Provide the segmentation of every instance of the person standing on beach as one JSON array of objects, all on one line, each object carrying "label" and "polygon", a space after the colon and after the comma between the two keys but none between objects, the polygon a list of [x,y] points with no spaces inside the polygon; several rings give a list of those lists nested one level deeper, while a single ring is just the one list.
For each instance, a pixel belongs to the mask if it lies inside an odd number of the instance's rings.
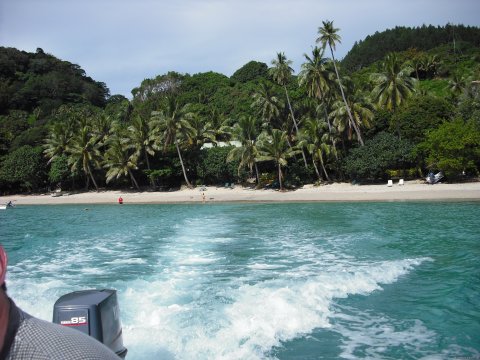
[{"label": "person standing on beach", "polygon": [[25,360],[29,359],[48,360],[116,360],[120,359],[113,351],[95,339],[79,331],[35,318],[22,311],[8,296],[5,281],[7,266],[7,256],[4,249],[0,244],[0,360]]}]

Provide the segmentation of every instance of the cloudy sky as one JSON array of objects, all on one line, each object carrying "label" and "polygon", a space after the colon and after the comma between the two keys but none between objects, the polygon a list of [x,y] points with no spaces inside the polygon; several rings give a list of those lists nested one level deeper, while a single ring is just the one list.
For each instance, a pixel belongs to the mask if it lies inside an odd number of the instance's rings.
[{"label": "cloudy sky", "polygon": [[448,23],[480,26],[480,0],[233,0],[0,0],[0,45],[33,52],[39,47],[58,58],[78,64],[95,80],[105,82],[112,94],[122,94],[131,98],[131,89],[139,85],[141,81],[172,70],[192,74],[200,72],[215,71],[229,76],[251,59],[269,64],[277,52],[282,51],[293,61],[293,68],[298,71],[303,60],[303,53],[309,52],[315,41],[322,20],[333,20],[343,40],[337,48],[337,57],[342,58],[356,41],[364,39],[369,34],[398,26],[444,25]]}]

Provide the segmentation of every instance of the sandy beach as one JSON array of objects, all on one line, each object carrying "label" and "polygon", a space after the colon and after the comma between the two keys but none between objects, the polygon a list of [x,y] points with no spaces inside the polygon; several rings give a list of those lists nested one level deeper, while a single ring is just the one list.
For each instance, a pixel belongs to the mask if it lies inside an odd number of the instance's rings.
[{"label": "sandy beach", "polygon": [[187,189],[169,192],[131,192],[112,190],[95,192],[67,193],[28,195],[13,195],[0,197],[0,205],[13,200],[15,205],[45,205],[68,204],[108,204],[117,203],[119,196],[123,198],[124,204],[173,203],[200,203],[237,202],[298,202],[335,201],[400,201],[423,200],[480,200],[480,182],[476,182],[457,184],[441,184],[430,185],[417,181],[407,181],[403,186],[394,181],[393,186],[381,185],[352,185],[348,183],[337,183],[318,186],[306,185],[299,189],[282,192],[275,190],[257,190],[236,186],[232,189],[228,188],[210,186],[203,188]]}]

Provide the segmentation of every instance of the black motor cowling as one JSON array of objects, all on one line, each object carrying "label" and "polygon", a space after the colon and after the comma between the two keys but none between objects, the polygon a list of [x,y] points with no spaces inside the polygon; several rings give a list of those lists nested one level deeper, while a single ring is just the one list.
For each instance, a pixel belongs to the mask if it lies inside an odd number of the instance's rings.
[{"label": "black motor cowling", "polygon": [[53,316],[53,322],[65,326],[71,327],[93,337],[108,347],[122,358],[125,358],[127,351],[123,344],[122,332],[119,307],[115,290],[105,289],[101,290],[89,290],[73,292],[62,296],[55,302]]}]

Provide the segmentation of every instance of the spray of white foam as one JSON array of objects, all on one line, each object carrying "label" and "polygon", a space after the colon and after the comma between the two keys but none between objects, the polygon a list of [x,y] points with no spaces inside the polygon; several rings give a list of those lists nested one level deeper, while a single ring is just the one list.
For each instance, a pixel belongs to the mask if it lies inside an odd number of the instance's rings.
[{"label": "spray of white foam", "polygon": [[340,312],[335,314],[336,323],[332,330],[341,334],[342,338],[341,353],[340,357],[347,359],[357,359],[358,357],[377,358],[382,358],[387,350],[391,350],[396,348],[401,349],[409,354],[415,354],[418,358],[423,355],[421,350],[425,345],[434,342],[437,334],[434,331],[427,329],[423,323],[418,320],[406,321],[399,321],[386,317],[385,315],[379,316],[369,313],[361,313],[355,312],[351,314]]},{"label": "spray of white foam", "polygon": [[123,265],[146,264],[146,260],[141,258],[125,258],[121,259],[117,259],[107,262],[105,262],[105,264],[114,265]]},{"label": "spray of white foam", "polygon": [[60,279],[44,279],[40,281],[33,279],[24,279],[20,280],[12,279],[8,281],[8,292],[18,306],[28,313],[43,320],[52,321],[52,316],[53,304],[59,297],[65,293],[66,285],[64,281]]},{"label": "spray of white foam", "polygon": [[[330,319],[334,316],[332,306],[335,298],[341,298],[353,294],[361,294],[366,295],[381,288],[382,284],[391,284],[428,258],[392,261],[387,261],[348,268],[341,271],[332,268],[317,275],[300,281],[294,278],[286,278],[241,285],[235,288],[211,288],[211,294],[201,293],[185,299],[186,283],[179,278],[171,281],[155,282],[133,287],[126,292],[127,316],[124,329],[126,341],[130,344],[131,350],[130,355],[131,359],[152,358],[160,352],[176,358],[187,359],[263,359],[276,347],[289,340],[311,333],[315,328],[331,328]],[[427,340],[430,334],[418,323],[410,333],[398,333],[407,342],[411,333],[417,334],[423,331]],[[353,341],[343,349],[346,356],[351,353],[357,344]],[[385,330],[385,344],[389,331]]]},{"label": "spray of white foam", "polygon": [[204,256],[196,255],[191,255],[184,259],[179,261],[178,262],[179,265],[195,265],[210,264],[214,263],[219,260],[218,258],[202,257]]},{"label": "spray of white foam", "polygon": [[[289,239],[278,239],[278,245],[260,257],[253,257],[250,263],[232,265],[235,274],[228,278],[230,263],[215,250],[219,245],[224,246],[226,239],[221,233],[217,239],[203,223],[187,220],[188,227],[178,227],[176,234],[162,243],[154,262],[143,263],[141,254],[137,255],[138,243],[111,238],[97,242],[97,252],[86,251],[87,247],[76,243],[76,260],[74,264],[64,262],[71,252],[71,243],[67,242],[59,247],[52,259],[33,259],[31,264],[46,264],[40,270],[45,279],[38,281],[40,276],[22,279],[22,283],[14,284],[12,288],[19,294],[19,304],[34,315],[49,320],[54,301],[66,292],[79,289],[71,289],[83,274],[74,270],[89,268],[95,273],[103,270],[102,264],[114,265],[113,268],[130,268],[139,265],[155,272],[152,276],[119,281],[118,288],[124,328],[124,341],[129,350],[128,359],[262,359],[269,356],[274,348],[289,340],[309,334],[316,328],[332,328],[335,299],[355,294],[367,295],[382,288],[383,284],[391,284],[428,258],[377,262],[360,262],[353,258],[330,252],[305,240],[300,244]],[[345,343],[344,355],[352,354],[358,343],[353,332],[348,338],[355,340]],[[19,264],[19,271],[31,263]],[[265,273],[276,274],[269,278]],[[84,239],[85,244],[92,239]],[[249,248],[253,254],[254,247]]]},{"label": "spray of white foam", "polygon": [[259,263],[255,263],[247,266],[251,269],[254,270],[273,270],[285,268],[285,266],[273,264]]}]

